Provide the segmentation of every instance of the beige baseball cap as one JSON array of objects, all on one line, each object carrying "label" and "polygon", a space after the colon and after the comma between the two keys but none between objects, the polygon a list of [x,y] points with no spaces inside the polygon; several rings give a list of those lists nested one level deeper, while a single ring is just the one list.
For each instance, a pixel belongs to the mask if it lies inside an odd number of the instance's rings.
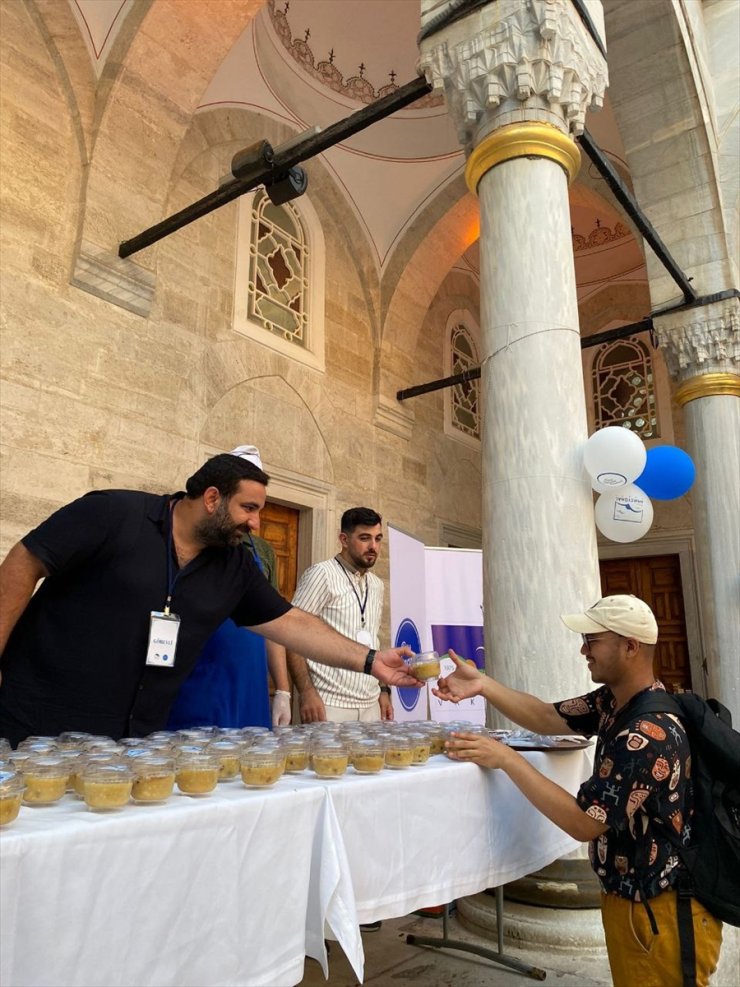
[{"label": "beige baseball cap", "polygon": [[596,634],[609,630],[621,636],[632,638],[646,644],[655,644],[658,637],[658,626],[652,611],[646,603],[633,595],[611,595],[601,599],[585,612],[560,616],[564,623],[572,631],[583,634]]}]

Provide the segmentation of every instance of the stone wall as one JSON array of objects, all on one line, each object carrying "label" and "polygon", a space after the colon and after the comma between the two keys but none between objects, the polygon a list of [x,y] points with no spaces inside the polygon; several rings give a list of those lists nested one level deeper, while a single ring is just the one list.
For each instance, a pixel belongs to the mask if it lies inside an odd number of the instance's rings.
[{"label": "stone wall", "polygon": [[[152,292],[147,314],[141,315],[71,284],[78,240],[85,242],[85,209],[95,197],[96,248],[110,265],[118,243],[100,243],[105,230],[135,234],[120,185],[129,179],[128,154],[140,169],[159,132],[171,135],[172,107],[155,93],[147,92],[146,127],[131,122],[115,139],[123,179],[111,168],[96,168],[94,188],[87,184],[87,150],[106,142],[107,118],[126,119],[110,106],[116,95],[107,79],[106,112],[79,114],[80,79],[74,92],[32,5],[12,4],[3,13],[3,250],[2,441],[2,552],[53,509],[92,488],[131,487],[160,491],[179,488],[209,450],[255,441],[269,466],[319,480],[333,487],[337,513],[356,502],[374,505],[385,517],[434,544],[443,520],[479,526],[479,467],[469,450],[443,435],[442,396],[422,397],[408,413],[403,436],[390,431],[376,420],[380,354],[380,283],[357,219],[319,159],[309,163],[311,201],[319,215],[326,243],[326,372],[319,374],[234,332],[232,319],[237,203],[228,205],[132,258],[132,266],[151,272]],[[278,142],[289,135],[284,126],[246,111],[217,110],[192,116],[174,156],[168,189],[149,189],[168,215],[213,189],[235,150],[262,136]],[[421,328],[415,306],[396,295],[394,319],[417,326],[415,332],[395,337],[387,325],[385,342],[397,355],[398,381],[403,387],[443,375],[444,311],[435,310]],[[95,80],[89,72],[87,97],[94,98]]]}]

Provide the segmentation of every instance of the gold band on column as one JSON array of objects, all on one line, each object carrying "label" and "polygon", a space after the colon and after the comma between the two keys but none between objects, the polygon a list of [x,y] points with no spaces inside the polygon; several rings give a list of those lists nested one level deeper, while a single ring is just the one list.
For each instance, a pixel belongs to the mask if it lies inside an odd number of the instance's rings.
[{"label": "gold band on column", "polygon": [[477,194],[478,184],[485,173],[502,162],[516,158],[531,156],[549,158],[564,168],[570,185],[580,169],[581,156],[580,151],[574,140],[552,125],[538,122],[527,122],[519,124],[511,124],[494,131],[486,137],[474,148],[467,161],[465,172],[466,183],[473,194]]},{"label": "gold band on column", "polygon": [[699,398],[724,395],[740,397],[740,375],[726,372],[710,373],[696,376],[685,381],[678,387],[675,393],[675,400],[681,408],[688,403]]}]

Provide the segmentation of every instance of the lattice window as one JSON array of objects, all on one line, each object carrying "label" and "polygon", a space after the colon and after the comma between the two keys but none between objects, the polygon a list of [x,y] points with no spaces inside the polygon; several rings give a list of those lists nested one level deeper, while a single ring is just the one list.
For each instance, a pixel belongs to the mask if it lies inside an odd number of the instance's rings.
[{"label": "lattice window", "polygon": [[[480,439],[480,380],[476,379],[454,385],[451,391],[451,423],[452,427],[476,439]],[[477,352],[472,336],[463,324],[457,324],[452,329],[450,338],[451,354],[451,374],[456,375],[477,367],[479,363]]]},{"label": "lattice window", "polygon": [[615,341],[598,348],[593,360],[592,375],[595,430],[610,425],[620,425],[634,431],[644,439],[656,438],[659,434],[652,358],[646,345],[637,339]]},{"label": "lattice window", "polygon": [[249,257],[248,318],[280,338],[298,346],[305,347],[307,343],[307,326],[309,274],[309,248],[303,227],[297,214],[290,204],[275,206],[264,192],[257,192],[252,203]]}]

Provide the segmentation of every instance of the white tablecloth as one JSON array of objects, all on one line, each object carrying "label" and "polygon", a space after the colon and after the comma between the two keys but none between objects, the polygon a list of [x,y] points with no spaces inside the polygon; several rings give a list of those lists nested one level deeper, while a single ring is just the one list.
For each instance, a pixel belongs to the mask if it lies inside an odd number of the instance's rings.
[{"label": "white tablecloth", "polygon": [[131,806],[114,814],[94,814],[70,796],[55,806],[22,809],[18,821],[0,835],[0,983],[5,987],[79,985],[119,987],[296,984],[303,976],[305,954],[325,962],[324,921],[343,927],[348,923],[343,911],[354,900],[340,832],[322,786],[296,788],[287,776],[270,792],[247,790],[240,782],[221,785],[213,796],[197,800],[178,795],[162,806]]},{"label": "white tablecloth", "polygon": [[[305,954],[325,964],[324,933],[339,940],[361,981],[364,961],[358,923],[402,915],[523,876],[577,846],[531,807],[504,775],[439,757],[420,767],[322,782],[311,776],[286,776],[266,792],[245,789],[239,781],[220,786],[213,796],[199,800],[177,795],[163,806],[131,806],[115,814],[94,814],[70,796],[53,807],[23,808],[17,822],[0,833],[0,983],[5,987],[76,985],[192,987],[290,985],[302,979]],[[573,792],[590,769],[583,751],[526,755],[540,770]]]}]

